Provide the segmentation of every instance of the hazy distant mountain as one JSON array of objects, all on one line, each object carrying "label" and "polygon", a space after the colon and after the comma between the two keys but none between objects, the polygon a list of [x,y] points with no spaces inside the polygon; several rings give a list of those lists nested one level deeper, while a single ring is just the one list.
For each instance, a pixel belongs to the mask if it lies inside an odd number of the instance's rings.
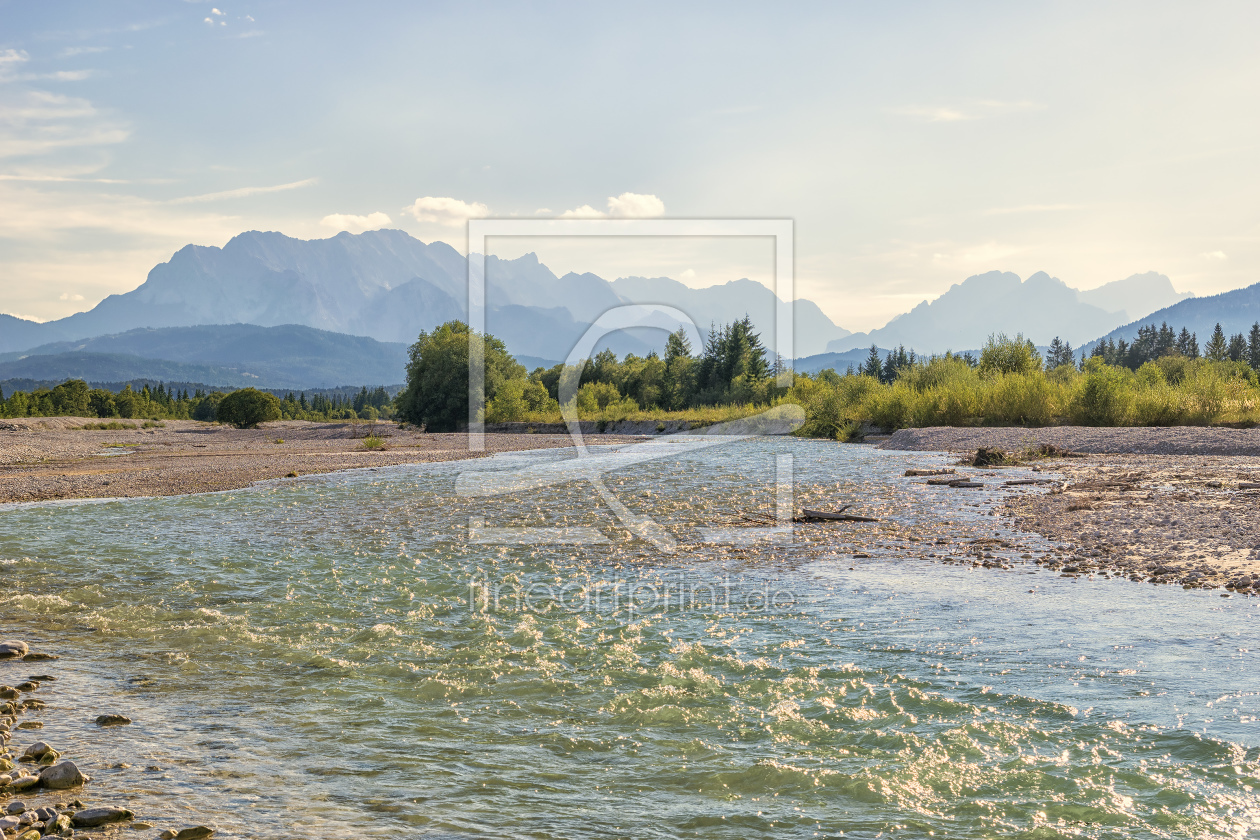
[{"label": "hazy distant mountain", "polygon": [[23,352],[0,354],[0,379],[16,378],[53,379],[79,378],[103,381],[120,381],[141,378],[203,382],[218,386],[254,384],[280,388],[324,388],[355,384],[395,385],[404,381],[407,346],[293,325],[270,327],[235,324],[135,330],[73,342],[56,342]]},{"label": "hazy distant mountain", "polygon": [[1078,291],[1078,299],[1083,302],[1124,316],[1123,320],[1143,317],[1149,313],[1172,305],[1182,300],[1193,297],[1193,293],[1178,293],[1167,276],[1152,271],[1142,274],[1136,274],[1122,280],[1113,281],[1095,289]]},{"label": "hazy distant mountain", "polygon": [[[767,347],[774,347],[776,294],[762,284],[745,278],[717,286],[695,289],[669,278],[626,277],[613,281],[610,287],[624,299],[642,303],[656,303],[671,306],[691,315],[700,329],[707,333],[711,322],[729,323],[749,315]],[[849,331],[835,325],[812,300],[797,299],[794,309],[794,353],[785,355],[808,356],[824,352],[830,342],[849,336]]]},{"label": "hazy distant mountain", "polygon": [[[1196,334],[1201,348],[1210,337],[1216,324],[1220,323],[1227,336],[1239,333],[1248,335],[1252,325],[1260,320],[1260,282],[1247,287],[1212,296],[1190,298],[1155,312],[1100,336],[1104,339],[1133,341],[1140,327],[1150,325],[1158,326],[1165,322],[1178,331],[1183,327]],[[1092,348],[1096,340],[1082,346],[1087,350]]]},{"label": "hazy distant mountain", "polygon": [[[240,323],[268,326],[295,324],[386,341],[413,342],[417,334],[454,318],[466,318],[468,264],[460,254],[442,241],[426,244],[399,230],[380,230],[307,241],[272,232],[252,231],[238,235],[221,248],[188,245],[151,270],[144,284],[131,292],[106,298],[92,310],[42,325],[11,318],[0,322],[0,352],[22,350],[38,344],[121,333],[132,329]],[[593,274],[555,275],[531,253],[514,260],[485,258],[487,325],[488,331],[506,338],[513,353],[549,358],[565,358],[570,347],[600,313],[628,299],[614,285]],[[774,295],[757,283],[739,281],[691,295],[683,309],[701,325],[748,315],[770,322]],[[830,322],[813,304],[802,302],[797,346],[812,349],[846,333]],[[609,339],[608,344],[627,352],[645,353],[664,344],[664,332],[642,331]],[[648,317],[647,321],[667,328],[670,322]]]},{"label": "hazy distant mountain", "polygon": [[1110,305],[1126,300],[1129,310],[1140,310],[1182,297],[1175,291],[1167,277],[1154,273],[1138,275],[1083,293],[1040,271],[1023,281],[1014,273],[994,271],[968,278],[933,301],[921,303],[909,312],[894,318],[885,327],[829,343],[828,350],[835,353],[874,343],[882,347],[904,346],[926,353],[982,347],[989,335],[1000,331],[1009,334],[1021,333],[1038,345],[1047,345],[1056,335],[1076,346],[1116,327],[1130,317],[1123,311],[1109,310],[1094,302]]}]

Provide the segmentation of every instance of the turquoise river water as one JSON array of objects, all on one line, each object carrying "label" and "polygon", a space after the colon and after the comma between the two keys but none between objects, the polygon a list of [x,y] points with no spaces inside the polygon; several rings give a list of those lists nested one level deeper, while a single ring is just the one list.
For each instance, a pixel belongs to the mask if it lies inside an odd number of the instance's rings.
[{"label": "turquoise river water", "polygon": [[[602,479],[631,516],[651,516],[678,544],[670,553],[624,529],[610,506],[553,451],[450,464],[358,471],[191,497],[12,507],[0,511],[3,633],[63,655],[57,663],[0,663],[0,683],[38,672],[60,676],[40,692],[49,703],[39,735],[94,775],[81,798],[128,806],[154,825],[210,823],[225,837],[795,838],[799,837],[1098,838],[1260,837],[1259,600],[1114,580],[1065,578],[1026,561],[1055,547],[1010,530],[989,510],[1008,490],[954,491],[900,478],[906,467],[942,463],[945,456],[766,438],[687,450],[676,456],[622,465]],[[743,516],[774,511],[776,456],[790,455],[798,506],[854,502],[883,523],[798,526],[791,541],[737,546],[703,542],[698,526],[750,526]],[[460,472],[536,467],[570,479],[491,498],[456,492]],[[584,527],[606,541],[588,544],[487,543],[483,527]],[[937,561],[984,537],[1011,569],[979,569]],[[130,714],[132,726],[100,729],[90,721],[105,710]]]}]

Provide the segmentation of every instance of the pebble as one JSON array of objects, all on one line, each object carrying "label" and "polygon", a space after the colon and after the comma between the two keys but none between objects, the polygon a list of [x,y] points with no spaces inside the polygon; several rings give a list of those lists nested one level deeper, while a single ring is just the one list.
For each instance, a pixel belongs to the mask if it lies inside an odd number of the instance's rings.
[{"label": "pebble", "polygon": [[104,727],[107,726],[126,725],[132,723],[132,719],[126,716],[118,714],[105,714],[98,716],[95,720],[96,725]]},{"label": "pebble", "polygon": [[25,804],[21,801],[10,801],[6,807],[5,812],[10,815],[20,815],[26,811]]}]

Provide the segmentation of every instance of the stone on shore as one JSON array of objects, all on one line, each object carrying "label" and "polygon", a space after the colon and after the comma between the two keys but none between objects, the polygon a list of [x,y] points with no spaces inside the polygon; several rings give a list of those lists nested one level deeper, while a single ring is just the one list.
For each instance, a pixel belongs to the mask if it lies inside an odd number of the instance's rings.
[{"label": "stone on shore", "polygon": [[87,779],[72,761],[63,761],[42,770],[38,778],[39,782],[45,787],[56,790],[66,789],[82,785]]},{"label": "stone on shore", "polygon": [[29,653],[29,645],[25,642],[17,640],[0,641],[0,659],[4,659],[22,657]]},{"label": "stone on shore", "polygon": [[77,812],[73,815],[72,820],[74,827],[79,828],[95,827],[109,823],[133,819],[134,815],[130,810],[110,806],[85,809]]},{"label": "stone on shore", "polygon": [[100,727],[132,724],[132,720],[126,716],[118,714],[104,714],[99,716],[95,719],[95,723]]}]

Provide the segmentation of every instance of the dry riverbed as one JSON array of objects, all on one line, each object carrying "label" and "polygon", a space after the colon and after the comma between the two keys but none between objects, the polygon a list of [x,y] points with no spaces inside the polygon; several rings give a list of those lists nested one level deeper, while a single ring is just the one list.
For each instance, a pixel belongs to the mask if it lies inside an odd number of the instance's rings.
[{"label": "dry riverbed", "polygon": [[[117,430],[86,430],[83,426],[102,422],[95,419],[59,417],[0,420],[0,503],[82,498],[164,496],[244,488],[258,481],[347,469],[457,460],[510,451],[572,446],[568,434],[487,434],[484,452],[470,452],[464,434],[426,434],[390,423],[366,424],[277,421],[249,431],[194,421],[166,420],[157,428],[141,429],[141,421],[119,421],[136,427]],[[381,439],[379,448],[369,448],[365,441],[370,434]],[[634,439],[602,436],[601,444]]]},{"label": "dry riverbed", "polygon": [[1059,542],[1062,554],[1037,561],[1068,574],[1100,574],[1198,588],[1219,588],[1260,595],[1260,429],[1147,428],[1111,429],[1060,427],[1045,429],[926,428],[900,431],[878,445],[885,449],[951,451],[965,458],[983,446],[1018,453],[1046,443],[1083,456],[1034,461],[1046,476],[1056,479],[1048,493],[1011,495],[997,510],[1017,527]]}]

